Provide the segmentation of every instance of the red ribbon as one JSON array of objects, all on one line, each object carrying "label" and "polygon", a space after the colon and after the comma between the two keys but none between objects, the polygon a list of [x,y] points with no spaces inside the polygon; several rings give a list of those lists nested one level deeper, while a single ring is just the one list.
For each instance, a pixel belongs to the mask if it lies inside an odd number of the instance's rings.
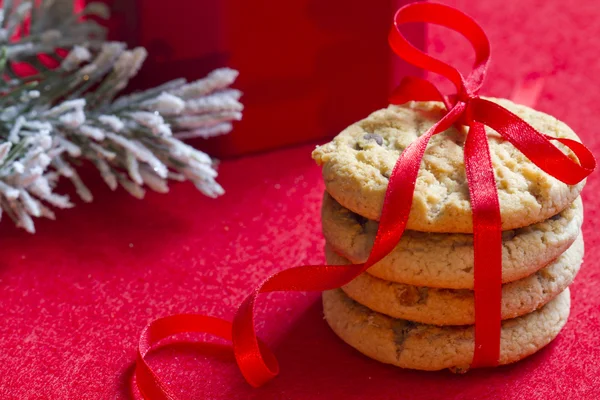
[{"label": "red ribbon", "polygon": [[[177,333],[190,332],[208,333],[232,341],[235,358],[242,374],[249,384],[255,387],[262,385],[277,375],[279,368],[276,358],[269,348],[257,338],[254,326],[254,308],[258,294],[279,291],[320,291],[338,288],[349,282],[387,255],[398,243],[405,229],[410,212],[415,184],[422,158],[430,138],[456,124],[469,126],[464,150],[465,164],[473,213],[473,228],[475,257],[474,280],[475,302],[475,343],[473,367],[497,365],[499,359],[501,312],[501,224],[499,203],[484,125],[489,126],[509,141],[535,164],[550,175],[567,184],[576,184],[589,175],[596,165],[593,155],[583,144],[570,139],[557,139],[541,134],[514,114],[494,103],[480,98],[478,94],[489,64],[490,46],[485,33],[470,17],[455,9],[444,5],[427,3],[414,3],[399,9],[395,16],[395,23],[389,35],[390,45],[399,56],[415,66],[443,75],[453,83],[456,89],[456,95],[443,96],[433,84],[420,78],[405,78],[392,96],[391,103],[401,104],[411,100],[436,100],[444,102],[448,111],[444,117],[402,152],[390,177],[375,242],[367,261],[362,264],[340,266],[328,265],[300,266],[281,271],[266,279],[240,306],[232,322],[212,317],[195,315],[177,315],[155,320],[146,327],[141,335],[135,375],[138,389],[147,400],[177,399],[145,361],[146,354],[161,340]],[[413,22],[431,23],[447,27],[464,35],[474,47],[476,58],[473,69],[466,78],[453,67],[428,55],[410,44],[401,34],[399,25]],[[557,140],[571,149],[580,162],[576,163],[549,141]]]}]

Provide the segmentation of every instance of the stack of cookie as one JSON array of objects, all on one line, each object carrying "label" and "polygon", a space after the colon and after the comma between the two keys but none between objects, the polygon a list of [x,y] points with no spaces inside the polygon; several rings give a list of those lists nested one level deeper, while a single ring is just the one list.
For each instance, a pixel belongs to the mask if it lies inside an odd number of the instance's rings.
[{"label": "stack of cookie", "polygon": [[[369,357],[402,367],[425,370],[453,369],[459,371],[466,370],[472,361],[474,350],[474,315],[472,218],[463,155],[465,133],[453,127],[431,139],[419,172],[406,232],[394,250],[365,273],[340,289],[323,293],[324,314],[331,328],[346,342]],[[584,184],[566,185],[543,172],[495,132],[486,127],[497,184],[503,227],[502,314],[500,365],[517,361],[535,352],[553,340],[565,324],[570,310],[569,287],[581,265],[584,251],[581,229],[583,210],[579,196]],[[322,218],[328,263],[335,265],[365,262],[373,245],[389,177],[401,151],[445,115],[443,106],[436,102],[410,102],[400,106],[390,106],[347,128],[331,142],[316,149],[312,157],[322,166],[326,189],[323,201]],[[551,136],[580,140],[569,127],[551,116],[502,99],[491,99],[516,114],[539,131]]]}]

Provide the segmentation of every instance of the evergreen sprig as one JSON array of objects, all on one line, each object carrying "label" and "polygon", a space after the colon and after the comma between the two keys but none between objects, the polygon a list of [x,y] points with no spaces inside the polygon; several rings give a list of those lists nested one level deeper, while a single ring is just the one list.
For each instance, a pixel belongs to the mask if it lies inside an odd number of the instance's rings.
[{"label": "evergreen sprig", "polygon": [[[98,170],[103,180],[114,191],[120,186],[136,197],[143,198],[146,187],[163,193],[168,191],[168,180],[190,181],[204,194],[215,197],[224,192],[215,180],[217,173],[209,156],[183,143],[181,139],[192,137],[208,137],[230,132],[233,121],[241,119],[242,105],[239,101],[241,93],[229,87],[237,78],[237,71],[227,68],[217,69],[204,78],[190,83],[179,79],[148,90],[123,96],[118,96],[140,69],[147,55],[144,48],[127,49],[123,43],[105,41],[105,30],[90,17],[106,18],[109,12],[102,3],[90,3],[81,14],[74,14],[71,1],[42,0],[37,6],[35,1],[4,1],[0,15],[0,71],[4,77],[0,82],[0,219],[5,213],[19,226],[31,233],[35,232],[33,217],[54,218],[53,207],[66,208],[74,206],[68,196],[54,192],[59,179],[67,178],[74,184],[78,194],[85,202],[92,201],[93,196],[79,176],[73,163],[80,159],[89,160]],[[28,64],[38,72],[26,76],[18,71],[18,63]],[[69,51],[65,57],[60,57],[58,50]],[[57,66],[49,66],[53,59]]]}]

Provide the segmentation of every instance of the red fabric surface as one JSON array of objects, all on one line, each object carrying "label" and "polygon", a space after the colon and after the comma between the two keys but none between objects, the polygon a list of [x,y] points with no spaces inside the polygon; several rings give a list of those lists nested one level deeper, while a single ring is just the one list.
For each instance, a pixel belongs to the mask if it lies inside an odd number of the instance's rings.
[{"label": "red fabric surface", "polygon": [[[114,194],[99,184],[93,187],[97,201],[58,213],[58,221],[40,221],[35,237],[18,230],[6,219],[0,225],[0,399],[126,399],[138,335],[149,319],[186,311],[230,318],[245,295],[270,273],[292,265],[323,262],[319,217],[320,198],[323,189],[319,170],[310,159],[311,145],[222,163],[220,179],[228,194],[217,200],[206,199],[187,184],[174,185],[169,195],[149,194],[145,201],[134,200],[121,190]],[[339,340],[326,326],[317,294],[272,294],[259,299],[258,327],[261,337],[272,344],[281,364],[281,375],[260,390],[249,387],[238,372],[228,348],[221,345],[180,344],[157,351],[150,359],[154,367],[186,399],[360,399],[364,398],[459,399],[483,398],[538,399],[596,398],[600,393],[600,317],[600,295],[596,287],[600,278],[599,179],[595,174],[589,180],[584,194],[586,251],[585,263],[572,288],[573,311],[565,329],[551,345],[519,364],[455,376],[447,372],[428,373],[402,370],[367,359]],[[600,65],[596,60],[600,47],[600,13],[593,5],[538,1],[523,3],[446,1],[467,11],[481,23],[491,40],[493,63],[483,92],[507,97],[517,79],[530,72],[549,73],[538,107],[569,123],[599,156],[600,142],[595,131],[600,122],[595,103]],[[466,62],[470,55],[458,39],[436,28],[430,30],[431,51],[455,62]]]}]

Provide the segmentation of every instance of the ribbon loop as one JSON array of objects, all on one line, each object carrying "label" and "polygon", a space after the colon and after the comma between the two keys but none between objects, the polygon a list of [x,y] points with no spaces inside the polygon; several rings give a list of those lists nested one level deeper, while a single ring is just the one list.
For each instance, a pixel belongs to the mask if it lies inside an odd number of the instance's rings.
[{"label": "ribbon loop", "polygon": [[[567,184],[574,185],[586,178],[596,168],[596,162],[592,153],[583,145],[571,139],[551,137],[540,133],[513,113],[497,104],[484,99],[479,98],[469,102],[470,114],[471,118],[488,126],[499,133],[540,168],[550,175]],[[549,141],[556,140],[568,146],[579,157],[579,164],[574,160],[570,158]]]},{"label": "ribbon loop", "polygon": [[[390,45],[396,54],[412,65],[444,76],[454,84],[459,98],[463,100],[477,94],[483,83],[489,62],[490,54],[490,48],[489,41],[482,28],[471,18],[465,14],[451,7],[439,4],[425,3],[413,3],[399,9],[394,18],[394,26],[391,30],[388,38]],[[453,67],[427,54],[413,46],[402,34],[400,30],[400,25],[415,22],[424,22],[443,26],[462,34],[472,45],[476,54],[473,68],[465,81],[461,73]]]}]

